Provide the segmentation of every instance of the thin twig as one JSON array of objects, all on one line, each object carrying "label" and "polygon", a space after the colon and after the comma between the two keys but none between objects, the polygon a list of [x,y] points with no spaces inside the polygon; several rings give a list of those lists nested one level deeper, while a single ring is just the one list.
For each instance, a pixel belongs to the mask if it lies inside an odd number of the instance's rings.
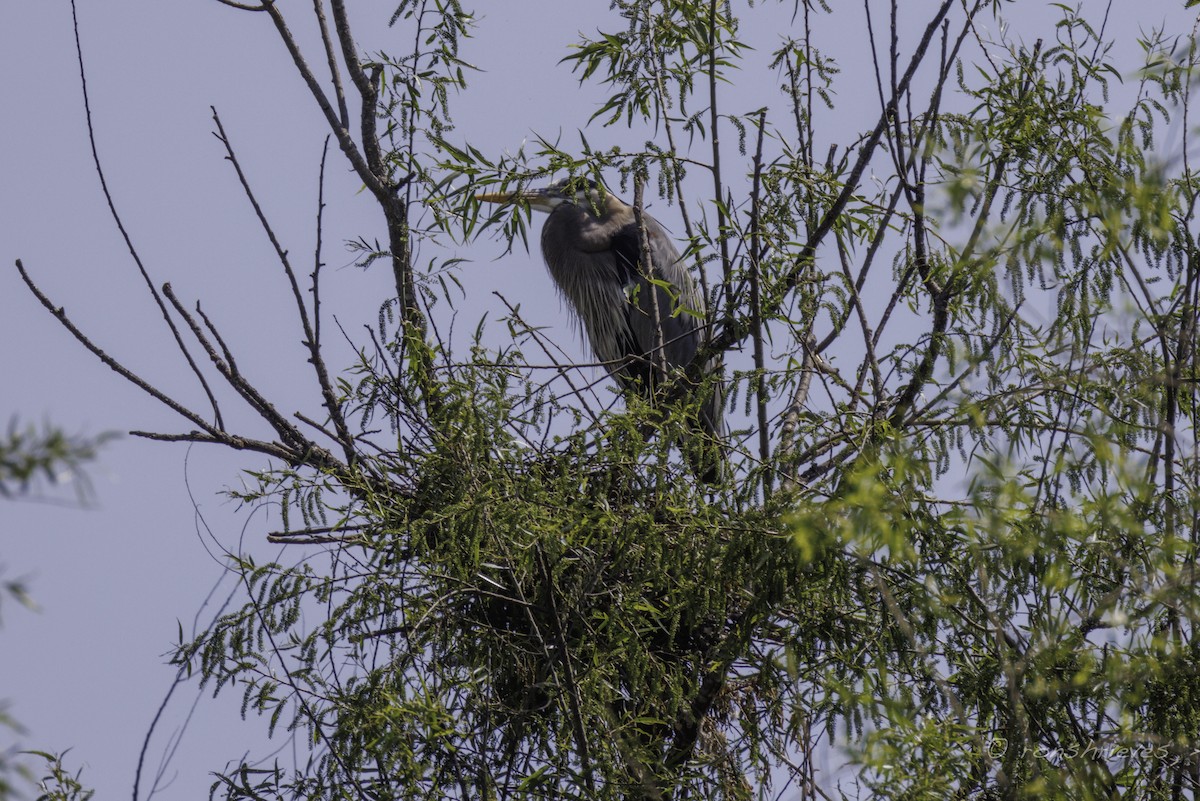
[{"label": "thin twig", "polygon": [[299,544],[344,544],[362,541],[361,532],[367,528],[363,525],[339,525],[341,526],[312,527],[296,530],[271,532],[266,536],[269,542],[292,545]]},{"label": "thin twig", "polygon": [[[944,0],[928,25],[910,60],[905,73],[897,85],[897,95],[889,100],[874,128],[858,151],[858,156],[841,190],[810,235],[794,260],[794,264],[781,278],[781,285],[795,289],[814,258],[817,249],[839,219],[853,196],[889,122],[890,116],[898,106],[900,96],[907,92],[918,67],[923,62],[933,36],[956,0]],[[687,372],[699,375],[702,366],[714,355],[729,349],[750,334],[749,320],[743,320],[728,325],[704,347],[699,350]],[[764,315],[769,316],[778,311],[787,298],[782,294],[764,309]]]},{"label": "thin twig", "polygon": [[[303,316],[304,303],[297,296],[297,305],[305,322],[307,343],[310,351],[310,360],[316,373],[325,405],[338,435],[336,439],[342,446],[348,464],[352,465],[358,460],[354,444],[343,410],[335,395],[321,347],[320,329],[321,313],[319,287],[320,270],[323,265],[321,256],[323,235],[324,183],[329,138],[327,134],[323,147],[318,180],[318,208],[316,222],[316,240],[313,270],[311,274],[311,291],[313,299],[312,330],[308,332],[307,321]],[[289,278],[295,282],[289,271]]]},{"label": "thin twig", "polygon": [[[251,187],[215,107],[212,107],[213,120],[217,128],[216,136],[225,148],[227,160],[232,164],[242,188],[286,275],[300,320],[304,338],[303,343],[309,351],[309,361],[313,366],[326,408],[338,434],[337,440],[343,449],[347,464],[352,466],[357,460],[352,438],[331,385],[327,368],[312,325],[300,286],[288,254],[279,241]],[[326,150],[322,154],[318,195],[318,244],[323,202],[323,184]],[[317,299],[314,295],[314,313],[318,312]],[[254,396],[265,404],[265,400],[257,392]],[[282,421],[282,416],[278,416],[278,422]],[[281,436],[286,436],[281,428]],[[317,256],[319,266],[319,248]]]},{"label": "thin twig", "polygon": [[89,142],[95,169],[110,212],[127,248],[187,363],[201,385],[213,409],[214,421],[217,428],[224,427],[217,401],[206,379],[184,343],[183,338],[145,267],[115,206],[115,202],[109,189],[99,155],[96,141],[82,50],[76,6],[76,0],[71,0],[72,17],[74,34]]},{"label": "thin twig", "polygon": [[248,382],[232,363],[218,354],[196,321],[175,295],[170,283],[164,285],[163,292],[178,313],[188,325],[201,346],[209,356],[211,361],[227,382],[252,408],[272,426],[285,444],[302,451],[311,443],[299,433],[253,385]]},{"label": "thin twig", "polygon": [[322,0],[313,0],[315,14],[317,18],[319,28],[329,67],[339,114],[339,120],[342,128],[349,130],[349,114],[344,89],[342,85],[341,74],[324,10]]},{"label": "thin twig", "polygon": [[88,350],[98,357],[101,361],[128,381],[205,431],[219,438],[221,431],[219,424],[214,426],[192,411],[168,396],[122,365],[82,333],[68,317],[63,307],[55,306],[32,280],[26,271],[20,258],[14,263],[22,279],[41,304]]},{"label": "thin twig", "polygon": [[717,217],[717,233],[722,265],[722,293],[721,302],[724,308],[723,318],[726,322],[726,328],[733,315],[732,280],[732,263],[730,258],[720,148],[720,119],[717,100],[717,39],[716,28],[718,0],[710,0],[708,18],[709,29],[707,75],[708,79],[710,140],[712,155],[713,200],[715,204]]},{"label": "thin twig", "polygon": [[[584,394],[586,387],[582,389],[577,387],[569,374],[570,369],[581,365],[562,363],[551,351],[551,347],[555,348],[561,355],[565,356],[559,348],[541,335],[537,329],[529,325],[521,318],[518,310],[499,292],[492,293],[501,300],[515,320],[519,322],[550,361],[550,365],[545,369],[553,369],[558,371],[571,389],[573,394],[579,398],[583,405],[584,410],[594,424],[598,424],[599,416],[588,401]],[[607,367],[608,363],[595,363],[595,366],[602,366]],[[593,386],[603,379],[598,379]]]},{"label": "thin twig", "polygon": [[653,283],[659,277],[655,275],[644,211],[644,181],[639,173],[634,178],[634,198],[633,211],[638,234],[640,255],[639,272],[646,283],[645,288],[650,294],[650,312],[655,323],[655,333],[653,349],[651,356],[652,368],[651,375],[666,374],[667,367],[658,287]]},{"label": "thin twig", "polygon": [[301,52],[294,36],[288,27],[276,2],[266,3],[265,8],[272,20],[299,73],[322,111],[343,152],[360,179],[377,198],[387,196],[388,189],[373,171],[346,127],[342,126],[338,113],[331,104]]}]

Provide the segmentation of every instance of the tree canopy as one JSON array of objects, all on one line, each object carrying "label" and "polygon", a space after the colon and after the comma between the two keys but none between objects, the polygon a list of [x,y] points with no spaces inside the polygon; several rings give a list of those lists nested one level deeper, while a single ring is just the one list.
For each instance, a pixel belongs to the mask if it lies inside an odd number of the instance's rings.
[{"label": "tree canopy", "polygon": [[[18,261],[28,288],[89,350],[180,416],[184,430],[137,435],[248,451],[262,460],[234,498],[283,510],[283,528],[268,535],[305,555],[292,565],[235,556],[245,602],[177,651],[176,663],[214,691],[242,693],[244,709],[299,744],[299,759],[252,757],[216,774],[212,796],[238,799],[851,798],[1194,798],[1200,778],[1200,645],[1195,636],[1200,463],[1196,462],[1196,327],[1200,288],[1191,103],[1198,56],[1194,32],[1109,28],[1111,5],[1059,6],[1038,39],[1011,37],[1001,18],[1041,3],[979,0],[848,5],[796,0],[787,30],[752,36],[754,18],[777,4],[699,0],[612,0],[610,24],[565,48],[561,67],[609,94],[588,125],[627,132],[627,146],[602,149],[543,137],[518,150],[458,137],[451,110],[469,102],[488,22],[457,0],[393,0],[394,50],[364,51],[354,27],[371,24],[370,12],[333,0],[302,10],[279,3],[223,0],[235,25],[252,13],[269,18],[328,127],[331,159],[343,158],[379,209],[378,227],[354,243],[361,265],[389,270],[395,287],[349,365],[329,363],[320,253],[305,267],[276,238],[218,115],[214,128],[287,277],[317,389],[312,398],[271,398],[238,368],[238,344],[169,287],[146,282],[209,403],[197,409],[131,369],[73,322]],[[551,176],[593,177],[642,206],[656,196],[706,297],[707,346],[653,400],[618,398],[600,370],[567,362],[546,333],[510,306],[502,339],[481,323],[467,340],[449,334],[461,263],[479,237],[499,234],[519,248],[531,229],[528,209],[481,206],[476,194],[548,182]],[[703,391],[700,365],[722,361],[731,434],[727,475],[717,486],[698,481],[677,448]],[[248,434],[225,422],[234,403],[268,424],[270,437]],[[853,73],[830,55],[832,37],[852,38],[860,56]],[[743,107],[740,89],[772,85],[770,104]],[[1118,63],[1135,43],[1142,63]]]}]

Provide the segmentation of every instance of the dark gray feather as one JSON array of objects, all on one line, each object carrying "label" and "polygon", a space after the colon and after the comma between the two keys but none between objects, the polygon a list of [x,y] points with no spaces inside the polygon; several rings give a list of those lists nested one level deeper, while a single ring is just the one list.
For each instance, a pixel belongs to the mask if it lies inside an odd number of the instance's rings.
[{"label": "dark gray feather", "polygon": [[[656,346],[662,342],[664,361],[669,369],[686,367],[694,358],[704,340],[703,297],[661,224],[644,214],[650,258],[649,269],[643,269],[643,250],[633,209],[608,194],[599,210],[592,203],[567,201],[553,208],[542,231],[541,244],[550,275],[580,322],[593,352],[626,389],[652,394],[661,371],[654,368]],[[714,442],[724,438],[721,387],[713,386],[700,412],[700,427]],[[704,372],[709,375],[718,365],[708,364]],[[711,464],[701,472],[712,473],[711,459],[703,459]]]}]

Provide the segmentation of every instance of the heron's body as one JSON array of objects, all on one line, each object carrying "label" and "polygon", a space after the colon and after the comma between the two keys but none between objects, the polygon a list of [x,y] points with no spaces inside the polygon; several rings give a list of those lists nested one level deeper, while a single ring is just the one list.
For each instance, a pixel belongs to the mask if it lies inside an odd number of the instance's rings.
[{"label": "heron's body", "polygon": [[[648,215],[643,215],[654,270],[644,272],[640,266],[642,247],[632,208],[622,205],[598,217],[587,207],[564,203],[553,210],[545,223],[541,239],[543,253],[552,278],[579,320],[595,355],[623,384],[651,378],[658,336],[652,292],[657,295],[658,317],[662,326],[663,360],[667,366],[684,367],[690,363],[700,346],[703,321],[694,315],[703,313],[703,301],[695,285],[679,262],[679,255],[660,225]],[[663,288],[650,283],[648,276],[673,285],[675,297]],[[662,270],[658,265],[669,265],[672,270]],[[579,309],[594,310],[585,316]]]},{"label": "heron's body", "polygon": [[[704,299],[662,226],[649,215],[642,214],[651,264],[644,266],[642,240],[633,208],[594,184],[578,183],[574,191],[566,180],[546,188],[513,195],[482,195],[483,200],[502,201],[519,197],[528,201],[531,207],[550,213],[541,235],[542,250],[550,275],[579,321],[594,354],[625,389],[651,396],[666,369],[687,368],[704,342]],[[708,393],[699,413],[699,426],[710,441],[709,452],[723,440],[722,393],[719,384],[705,388]],[[706,480],[714,480],[720,470],[714,459],[704,458],[707,465],[699,468]],[[670,285],[670,292],[650,279]],[[706,374],[716,367],[707,364]]]}]

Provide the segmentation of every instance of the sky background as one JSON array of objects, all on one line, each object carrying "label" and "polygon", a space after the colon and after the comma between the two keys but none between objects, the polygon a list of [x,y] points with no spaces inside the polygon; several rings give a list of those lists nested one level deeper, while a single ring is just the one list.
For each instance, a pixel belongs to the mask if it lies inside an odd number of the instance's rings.
[{"label": "sky background", "polygon": [[[155,283],[169,281],[188,306],[200,299],[251,377],[275,399],[313,410],[315,393],[286,283],[214,136],[211,106],[216,106],[266,212],[301,272],[308,272],[313,253],[318,163],[327,128],[265,15],[234,11],[211,0],[80,0],[80,28],[99,151],[117,207]],[[127,436],[110,443],[90,470],[92,494],[83,504],[69,487],[0,506],[0,578],[25,577],[40,609],[33,612],[0,601],[0,697],[28,730],[23,746],[71,753],[67,761],[103,799],[129,794],[143,737],[175,675],[167,661],[181,629],[186,637],[231,589],[220,551],[245,551],[261,559],[299,559],[264,540],[281,523],[273,509],[240,509],[220,493],[264,460],[217,449],[153,443]],[[203,396],[187,373],[107,211],[89,153],[68,0],[9,0],[0,6],[0,104],[4,121],[0,178],[0,420],[51,421],[69,432],[182,431],[190,427],[86,353],[24,289],[11,262],[20,257],[38,284],[100,345],[169,395],[203,410]],[[482,69],[452,105],[458,137],[497,155],[540,133],[570,149],[606,93],[594,84],[581,86],[561,60],[579,31],[613,26],[608,1],[476,3],[482,20],[461,55]],[[352,335],[374,320],[392,285],[386,265],[357,270],[344,241],[382,236],[381,218],[334,148],[327,169],[324,292],[330,367],[346,364],[350,351],[333,336],[332,316]],[[172,736],[192,716],[158,798],[203,798],[211,772],[248,750],[263,755],[264,724],[239,720],[237,692],[193,705],[198,689],[188,683],[173,697],[147,756],[142,798]],[[499,290],[576,357],[584,352],[536,254],[487,238],[439,252],[469,259],[459,270],[469,295],[458,306],[457,330],[470,332],[483,312],[499,317]],[[878,114],[859,10],[826,23],[827,47],[844,69],[842,93],[822,121],[823,144],[849,140]],[[790,25],[791,3],[760,3],[744,16],[745,36],[759,46],[725,97],[731,114],[778,101],[775,76],[762,68]],[[1179,1],[1117,2],[1110,24],[1115,31],[1194,23]],[[362,47],[407,51],[412,34],[405,25],[386,28],[387,3],[354,3]],[[1049,34],[1047,3],[1022,0],[1014,5],[1012,24]],[[648,133],[587,126],[591,145],[639,148]],[[312,46],[307,4],[295,4],[293,28]],[[683,231],[676,210],[659,202],[650,208],[671,230]],[[230,415],[247,433],[265,433],[252,416]],[[1136,45],[1127,40],[1121,63],[1136,68]],[[1104,2],[1085,0],[1084,9],[1102,11]],[[936,4],[912,2],[914,13]],[[0,731],[0,749],[13,740]]]}]

